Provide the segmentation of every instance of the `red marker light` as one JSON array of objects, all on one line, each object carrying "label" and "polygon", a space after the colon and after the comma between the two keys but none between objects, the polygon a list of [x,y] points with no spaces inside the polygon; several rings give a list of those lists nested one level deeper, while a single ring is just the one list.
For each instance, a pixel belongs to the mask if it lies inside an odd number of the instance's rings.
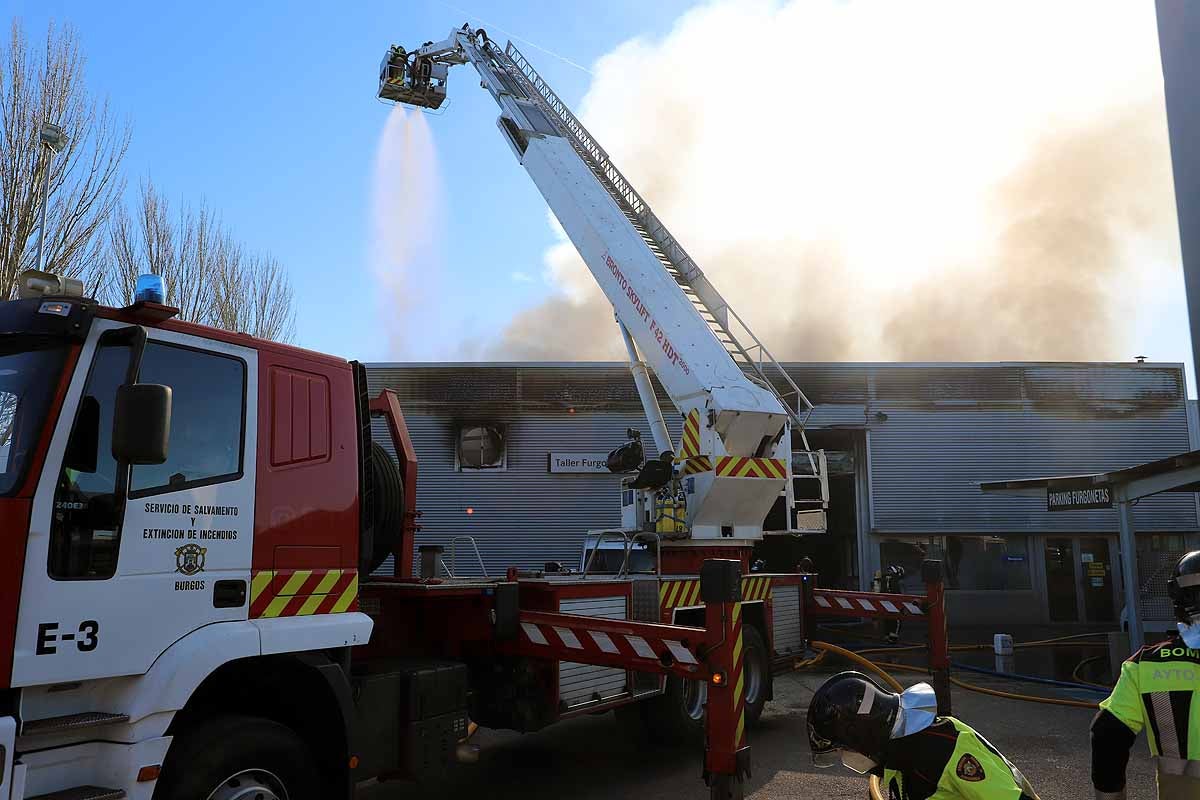
[{"label": "red marker light", "polygon": [[473,515],[474,511],[473,507],[467,507],[466,510],[466,514],[469,515]]}]

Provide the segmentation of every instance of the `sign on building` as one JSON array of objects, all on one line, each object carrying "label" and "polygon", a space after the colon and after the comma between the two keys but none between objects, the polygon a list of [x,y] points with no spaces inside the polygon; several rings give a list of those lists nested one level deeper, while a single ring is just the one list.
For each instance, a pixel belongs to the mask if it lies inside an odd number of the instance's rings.
[{"label": "sign on building", "polygon": [[1047,488],[1047,511],[1056,511],[1113,508],[1111,485],[1090,485],[1068,488],[1057,486]]},{"label": "sign on building", "polygon": [[549,452],[548,457],[548,472],[553,473],[609,473],[606,465],[608,453],[565,452]]}]

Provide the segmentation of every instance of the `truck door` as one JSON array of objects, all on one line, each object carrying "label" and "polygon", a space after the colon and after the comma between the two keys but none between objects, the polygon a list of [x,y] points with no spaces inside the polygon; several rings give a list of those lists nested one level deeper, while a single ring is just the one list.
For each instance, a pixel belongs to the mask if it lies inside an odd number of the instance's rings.
[{"label": "truck door", "polygon": [[[247,618],[254,510],[257,359],[255,350],[182,334],[99,320],[89,334],[53,437],[34,502],[24,569],[13,676],[15,686],[143,673],[169,645],[203,625]],[[133,381],[171,386],[173,407],[166,463],[130,466],[117,463],[110,449],[117,387]]]}]

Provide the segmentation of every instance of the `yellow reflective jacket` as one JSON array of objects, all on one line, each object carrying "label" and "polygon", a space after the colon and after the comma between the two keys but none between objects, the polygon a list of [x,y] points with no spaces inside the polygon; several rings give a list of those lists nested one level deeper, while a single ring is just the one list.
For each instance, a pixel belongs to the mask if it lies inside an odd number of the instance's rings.
[{"label": "yellow reflective jacket", "polygon": [[1149,747],[1152,755],[1185,760],[1200,760],[1200,650],[1187,647],[1179,636],[1175,636],[1165,642],[1144,647],[1122,665],[1120,676],[1110,696],[1100,703],[1100,708],[1109,712],[1136,734],[1146,729]]},{"label": "yellow reflective jacket", "polygon": [[1019,770],[981,735],[969,726],[952,717],[939,717],[931,727],[889,743],[883,775],[883,791],[887,800],[1040,800]]}]

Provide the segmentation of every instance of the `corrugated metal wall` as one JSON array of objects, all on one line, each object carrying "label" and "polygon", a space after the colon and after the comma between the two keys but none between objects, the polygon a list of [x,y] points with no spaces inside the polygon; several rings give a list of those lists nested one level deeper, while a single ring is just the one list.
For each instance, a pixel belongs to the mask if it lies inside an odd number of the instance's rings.
[{"label": "corrugated metal wall", "polygon": [[[1116,532],[1115,510],[1047,513],[1044,499],[981,494],[976,484],[983,481],[1091,473],[1126,467],[1190,449],[1181,369],[1159,367],[1054,365],[975,369],[971,381],[943,377],[949,370],[891,369],[877,373],[870,432],[873,529],[880,533],[917,533]],[[1195,503],[1191,495],[1167,495],[1146,499],[1135,508],[1135,525],[1139,531],[1188,531],[1197,528]],[[916,401],[933,387],[957,398]],[[993,372],[989,380],[974,380],[981,373]]]},{"label": "corrugated metal wall", "polygon": [[[1007,364],[983,365],[795,364],[787,367],[817,405],[811,426],[870,430],[871,523],[877,533],[910,534],[1116,531],[1114,511],[1046,513],[1043,500],[981,494],[979,481],[1091,472],[1124,467],[1189,449],[1181,367],[1172,365]],[[606,452],[623,441],[626,427],[635,427],[651,440],[626,366],[619,364],[367,365],[373,393],[386,386],[398,390],[420,462],[418,497],[423,516],[417,542],[448,544],[453,535],[475,536],[491,575],[513,565],[538,569],[548,559],[577,564],[585,531],[619,523],[618,476],[602,474],[563,475],[547,473],[547,456],[550,451]],[[454,431],[470,420],[507,425],[508,469],[502,472],[466,473],[454,471]],[[1135,523],[1142,532],[1196,530],[1196,505],[1191,495],[1151,498],[1137,505]],[[674,438],[679,436],[679,419],[660,390],[660,399]],[[460,548],[459,571],[469,575],[473,556]],[[376,429],[377,440],[391,446],[382,428]]]},{"label": "corrugated metal wall", "polygon": [[[586,530],[620,525],[619,474],[552,474],[547,471],[549,452],[606,452],[624,442],[627,427],[639,429],[648,443],[652,441],[641,409],[624,402],[623,408],[601,411],[549,409],[543,401],[521,405],[521,395],[513,392],[497,404],[494,390],[466,375],[462,380],[474,383],[474,392],[483,399],[468,411],[459,407],[471,400],[472,394],[453,394],[454,407],[419,402],[407,377],[421,378],[417,370],[368,368],[372,392],[399,387],[406,396],[405,418],[418,458],[418,508],[423,512],[416,544],[442,544],[448,548],[454,535],[474,536],[489,575],[502,575],[509,566],[539,570],[546,561],[558,561],[575,568],[579,563]],[[506,426],[508,468],[503,471],[465,472],[455,471],[455,434],[460,423],[485,421]],[[458,544],[456,575],[477,575],[480,571],[468,545]],[[382,423],[376,422],[373,436],[390,451],[391,444]],[[682,423],[673,414],[666,417],[673,437],[678,437]],[[497,374],[511,387],[514,369]],[[526,373],[523,389],[532,383]],[[391,572],[390,562],[380,570]],[[600,385],[600,393],[613,394]]]}]

